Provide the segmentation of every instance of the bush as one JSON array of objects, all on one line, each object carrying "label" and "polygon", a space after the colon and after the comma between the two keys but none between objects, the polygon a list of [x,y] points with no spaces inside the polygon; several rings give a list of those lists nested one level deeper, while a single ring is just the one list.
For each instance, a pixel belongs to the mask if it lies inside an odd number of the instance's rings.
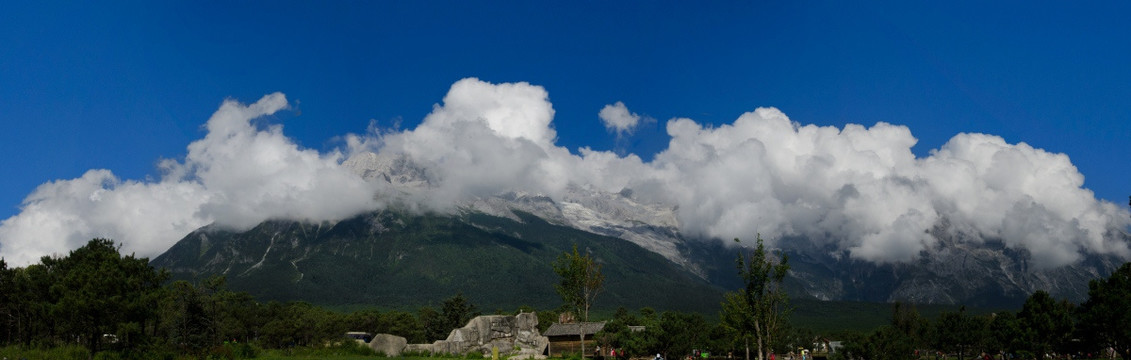
[{"label": "bush", "polygon": [[235,359],[252,359],[257,357],[259,352],[258,349],[247,343],[233,343],[225,342],[224,347],[229,349],[231,353]]},{"label": "bush", "polygon": [[93,359],[96,360],[122,360],[122,355],[116,352],[108,351],[103,351],[96,354]]},{"label": "bush", "polygon": [[400,357],[405,358],[434,358],[435,356],[431,352],[425,351],[407,351],[400,353]]},{"label": "bush", "polygon": [[584,358],[582,357],[580,352],[566,352],[562,353],[562,359],[571,360],[584,360]]},{"label": "bush", "polygon": [[226,345],[221,345],[212,347],[208,352],[205,359],[212,360],[234,360],[235,356],[234,351]]},{"label": "bush", "polygon": [[130,360],[174,360],[184,358],[187,356],[180,355],[170,347],[164,346],[151,345],[138,349],[128,350],[120,354],[120,358]]},{"label": "bush", "polygon": [[65,346],[67,347],[56,348],[62,352],[62,359],[86,360],[91,358],[91,354],[89,350],[84,347],[80,346]]},{"label": "bush", "polygon": [[223,360],[248,359],[252,359],[257,357],[259,352],[256,348],[246,343],[238,343],[226,342],[221,345],[211,347],[205,357],[206,359]]}]

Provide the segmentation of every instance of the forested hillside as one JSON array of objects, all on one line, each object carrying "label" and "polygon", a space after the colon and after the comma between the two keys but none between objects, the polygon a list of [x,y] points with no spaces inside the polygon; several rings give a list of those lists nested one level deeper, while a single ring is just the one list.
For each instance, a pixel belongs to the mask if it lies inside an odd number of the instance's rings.
[{"label": "forested hillside", "polygon": [[[487,309],[514,309],[524,305],[545,308],[561,305],[553,287],[556,277],[550,265],[557,256],[576,245],[602,263],[608,281],[598,308],[610,311],[619,306],[634,308],[648,306],[663,309],[712,313],[717,311],[722,290],[693,275],[664,258],[627,241],[552,224],[530,214],[521,214],[521,222],[475,213],[459,217],[436,215],[413,215],[403,211],[376,211],[331,224],[307,224],[295,221],[269,221],[242,233],[207,227],[189,235],[152,262],[154,266],[169,269],[174,279],[189,280],[224,274],[230,287],[264,300],[301,300],[324,305],[357,305],[397,308],[433,304],[458,292]],[[729,257],[723,267],[732,269]]]}]

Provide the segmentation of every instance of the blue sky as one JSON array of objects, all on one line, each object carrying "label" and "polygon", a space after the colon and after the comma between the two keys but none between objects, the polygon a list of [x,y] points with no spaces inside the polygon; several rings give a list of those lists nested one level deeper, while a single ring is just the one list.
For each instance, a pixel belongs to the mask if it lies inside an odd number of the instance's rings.
[{"label": "blue sky", "polygon": [[[666,121],[683,116],[708,125],[727,124],[756,107],[775,106],[797,123],[838,126],[884,122],[907,126],[919,141],[912,151],[924,157],[960,132],[986,133],[1070,157],[1098,197],[1126,206],[1131,174],[1126,138],[1131,134],[1131,22],[1125,21],[1131,7],[1127,2],[1046,3],[1022,2],[906,2],[851,4],[846,2],[442,2],[291,2],[287,1],[66,3],[21,1],[4,3],[0,16],[0,147],[0,220],[18,214],[22,200],[41,183],[78,177],[90,169],[110,169],[121,179],[159,179],[158,160],[184,158],[187,144],[206,135],[202,125],[227,97],[247,103],[276,91],[285,93],[293,108],[265,118],[301,146],[324,151],[342,146],[341,135],[364,132],[372,119],[381,126],[415,127],[456,81],[471,76],[493,83],[525,81],[545,88],[554,107],[557,144],[576,152],[579,147],[638,154],[646,161],[667,146]],[[605,129],[596,113],[616,100],[652,120],[621,140]]]}]

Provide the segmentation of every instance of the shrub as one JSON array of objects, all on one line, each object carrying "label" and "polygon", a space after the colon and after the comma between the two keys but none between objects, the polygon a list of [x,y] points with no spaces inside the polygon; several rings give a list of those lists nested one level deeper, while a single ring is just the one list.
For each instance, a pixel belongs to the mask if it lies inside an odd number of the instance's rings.
[{"label": "shrub", "polygon": [[66,346],[58,349],[62,351],[62,359],[86,360],[91,358],[91,354],[89,350],[84,347],[80,346]]},{"label": "shrub", "polygon": [[233,350],[225,344],[224,345],[220,345],[210,348],[206,356],[206,359],[211,360],[235,360],[235,354]]},{"label": "shrub", "polygon": [[434,357],[438,357],[430,352],[422,351],[406,351],[401,354],[401,357],[406,358],[415,358]]},{"label": "shrub", "polygon": [[91,358],[90,351],[81,346],[71,345],[66,346],[43,348],[37,347],[25,348],[21,346],[11,346],[0,348],[0,358],[36,360],[46,359],[86,360]]},{"label": "shrub", "polygon": [[569,360],[584,360],[584,358],[582,357],[580,352],[573,353],[569,352],[566,352],[562,353],[562,359]]},{"label": "shrub", "polygon": [[257,357],[259,352],[256,348],[247,343],[225,343],[225,347],[227,347],[231,349],[234,356],[238,359],[252,359]]},{"label": "shrub", "polygon": [[122,360],[122,355],[116,352],[108,351],[103,351],[96,354],[93,358],[95,360]]}]

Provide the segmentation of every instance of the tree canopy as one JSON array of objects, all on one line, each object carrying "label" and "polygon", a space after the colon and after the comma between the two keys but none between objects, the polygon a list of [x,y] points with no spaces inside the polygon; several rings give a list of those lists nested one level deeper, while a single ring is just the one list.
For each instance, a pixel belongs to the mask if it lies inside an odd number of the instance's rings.
[{"label": "tree canopy", "polygon": [[744,288],[726,295],[722,305],[724,323],[734,332],[740,334],[745,344],[746,352],[746,359],[750,360],[750,339],[755,341],[758,360],[763,359],[774,339],[783,329],[788,318],[788,298],[782,288],[782,284],[789,270],[788,257],[783,254],[776,259],[767,252],[759,234],[756,240],[756,246],[748,256],[739,251],[736,261],[739,275],[743,280]]},{"label": "tree canopy", "polygon": [[560,281],[555,288],[565,303],[571,306],[582,321],[588,321],[590,309],[596,296],[601,292],[604,279],[604,275],[601,272],[601,264],[597,263],[590,254],[581,255],[575,243],[572,253],[567,252],[560,255],[554,265],[554,271],[560,276]]},{"label": "tree canopy", "polygon": [[[572,253],[567,252],[560,255],[554,265],[554,270],[560,277],[560,283],[554,287],[566,303],[571,306],[582,321],[588,321],[590,309],[596,296],[601,292],[604,276],[601,272],[601,264],[597,263],[589,253],[581,256],[575,243]],[[581,335],[581,349],[584,357],[585,351],[584,335]]]},{"label": "tree canopy", "polygon": [[92,351],[97,351],[105,345],[112,344],[116,347],[130,347],[145,340],[144,329],[157,321],[156,309],[163,283],[168,277],[167,272],[150,267],[147,258],[137,258],[132,255],[122,256],[112,240],[104,239],[92,239],[84,246],[74,250],[64,257],[42,257],[41,263],[13,272],[5,271],[4,286],[16,293],[25,295],[14,301],[7,301],[12,324],[7,327],[10,336],[28,343],[45,335],[63,338],[77,338]]},{"label": "tree canopy", "polygon": [[1028,345],[1028,351],[1037,356],[1041,356],[1055,352],[1064,353],[1072,334],[1073,326],[1072,314],[1073,310],[1073,305],[1065,300],[1057,301],[1050,296],[1047,292],[1038,290],[1027,299],[1018,315],[1018,320],[1024,336]]},{"label": "tree canopy", "polygon": [[1131,359],[1131,325],[1131,291],[1131,263],[1125,263],[1106,280],[1094,280],[1089,283],[1089,298],[1081,307],[1081,330],[1089,340],[1097,344],[1115,349],[1125,359]]}]

